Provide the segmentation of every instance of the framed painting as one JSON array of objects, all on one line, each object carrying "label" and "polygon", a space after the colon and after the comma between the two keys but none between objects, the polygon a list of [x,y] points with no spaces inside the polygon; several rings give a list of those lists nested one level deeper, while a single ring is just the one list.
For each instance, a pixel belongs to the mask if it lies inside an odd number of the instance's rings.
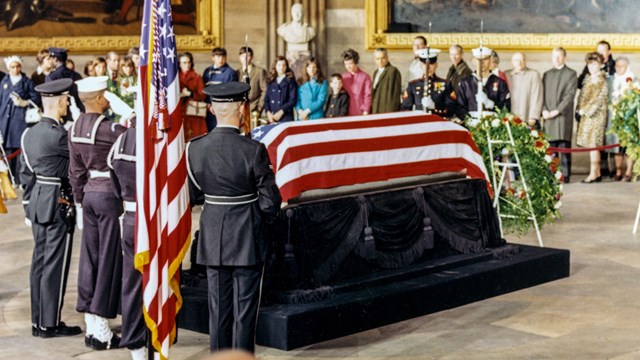
[{"label": "framed painting", "polygon": [[[477,47],[480,42],[480,23],[484,23],[483,44],[497,50],[548,50],[561,46],[569,50],[592,51],[599,40],[607,40],[616,51],[635,52],[640,50],[640,25],[636,15],[640,10],[640,2],[633,0],[365,0],[366,21],[365,26],[365,42],[369,51],[379,47],[400,50],[411,50],[415,35],[424,35],[434,47],[446,48],[452,44],[459,44],[464,47]],[[430,21],[432,32],[429,36],[428,26]]]},{"label": "framed painting", "polygon": [[[2,9],[0,13],[0,54],[17,53],[35,53],[40,49],[52,46],[68,48],[74,54],[90,53],[105,53],[111,50],[123,52],[139,44],[144,0],[129,0],[119,1],[99,0],[89,1],[59,0],[53,1],[38,0],[32,1],[10,2],[15,4]],[[207,51],[216,46],[222,46],[223,32],[223,0],[171,0],[175,32],[177,36],[177,46],[180,51]]]}]

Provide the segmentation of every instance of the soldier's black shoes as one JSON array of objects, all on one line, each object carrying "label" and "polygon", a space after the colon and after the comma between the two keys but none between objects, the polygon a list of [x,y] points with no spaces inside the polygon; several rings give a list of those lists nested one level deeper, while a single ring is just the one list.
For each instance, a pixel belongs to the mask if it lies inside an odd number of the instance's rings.
[{"label": "soldier's black shoes", "polygon": [[91,347],[91,340],[93,339],[93,335],[86,335],[84,339],[85,341],[85,346],[87,347]]},{"label": "soldier's black shoes", "polygon": [[38,325],[32,325],[32,336],[37,337],[39,337],[39,330],[37,326]]},{"label": "soldier's black shoes", "polygon": [[[54,327],[42,328],[37,329],[38,335],[42,338],[62,337],[78,335],[82,333],[82,329],[78,326],[67,326],[64,322],[60,322],[58,326]],[[32,328],[32,334],[34,333]]]},{"label": "soldier's black shoes", "polygon": [[[103,350],[116,349],[120,347],[120,341],[121,339],[116,334],[112,334],[112,336],[110,340],[106,342],[103,342],[93,337],[90,338],[90,347],[95,350]],[[86,338],[85,336],[85,342],[86,340],[87,336]]]}]

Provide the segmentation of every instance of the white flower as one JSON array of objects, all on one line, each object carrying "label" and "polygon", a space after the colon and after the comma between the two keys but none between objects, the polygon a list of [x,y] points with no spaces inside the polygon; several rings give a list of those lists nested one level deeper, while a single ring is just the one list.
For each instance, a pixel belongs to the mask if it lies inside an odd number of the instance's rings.
[{"label": "white flower", "polygon": [[555,209],[559,209],[562,205],[561,201],[558,201],[554,206]]},{"label": "white flower", "polygon": [[492,119],[491,125],[492,127],[496,127],[500,126],[502,121],[500,120],[502,119],[494,119],[493,121]]},{"label": "white flower", "polygon": [[556,179],[560,180],[562,177],[562,172],[559,170],[557,170],[555,174]]},{"label": "white flower", "polygon": [[501,154],[504,155],[509,155],[510,152],[509,151],[507,148],[503,148],[501,151]]},{"label": "white flower", "polygon": [[478,119],[474,118],[470,120],[469,119],[468,124],[469,126],[474,128],[478,126],[479,125],[481,121]]},{"label": "white flower", "polygon": [[563,190],[563,186],[562,182],[559,186],[559,192],[562,192]]},{"label": "white flower", "polygon": [[537,138],[539,135],[537,131],[536,130],[532,130],[531,132],[531,136],[535,138]]},{"label": "white flower", "polygon": [[552,159],[552,156],[547,154],[547,155],[544,156],[544,160],[548,163],[551,163]]}]

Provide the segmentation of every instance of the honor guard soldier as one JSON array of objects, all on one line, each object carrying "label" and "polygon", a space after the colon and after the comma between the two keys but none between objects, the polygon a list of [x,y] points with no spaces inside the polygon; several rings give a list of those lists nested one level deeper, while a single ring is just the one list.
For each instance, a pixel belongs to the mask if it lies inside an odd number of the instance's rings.
[{"label": "honor guard soldier", "polygon": [[[82,79],[82,76],[76,72],[66,67],[66,63],[68,56],[68,49],[52,47],[48,50],[53,63],[53,70],[45,78],[45,82],[66,78],[73,80],[74,82]],[[72,97],[70,100],[70,107],[65,118],[65,122],[70,122],[77,118],[82,111],[83,113],[85,109],[78,96],[77,86],[74,84],[69,91],[69,92]]]},{"label": "honor guard soldier", "polygon": [[85,314],[86,330],[85,344],[93,349],[102,350],[119,347],[120,338],[110,330],[108,319],[115,318],[119,310],[122,276],[122,254],[119,217],[123,212],[122,203],[113,192],[107,161],[107,156],[116,139],[126,130],[123,126],[108,121],[103,114],[111,105],[105,97],[108,77],[102,76],[84,79],[76,82],[80,98],[84,104],[87,112],[81,115],[69,130],[69,145],[70,157],[69,176],[78,213],[78,224],[82,231],[82,243],[79,264],[77,311]]},{"label": "honor guard soldier", "polygon": [[32,335],[46,338],[77,335],[83,333],[79,326],[68,326],[60,320],[70,263],[75,215],[68,176],[69,160],[68,135],[62,124],[62,118],[67,112],[69,90],[73,84],[72,79],[61,79],[37,86],[34,90],[41,95],[44,112],[41,120],[22,134],[22,182],[32,191],[25,191],[23,198],[27,219],[31,224],[35,245],[32,258],[30,277]]},{"label": "honor guard soldier", "polygon": [[126,347],[131,351],[132,359],[137,360],[145,360],[146,328],[143,316],[142,283],[142,275],[134,266],[135,248],[136,195],[136,140],[135,117],[130,120],[131,127],[119,136],[109,152],[107,163],[110,169],[114,193],[124,201],[124,210],[122,238],[123,261],[122,274],[122,337],[120,343],[120,347]]},{"label": "honor guard soldier", "polygon": [[423,110],[428,113],[437,115],[444,118],[448,118],[453,115],[455,103],[450,97],[453,89],[447,81],[437,76],[435,72],[437,68],[437,57],[441,50],[428,48],[430,49],[420,49],[415,52],[421,63],[423,74],[422,78],[411,81],[402,96],[402,110]]},{"label": "honor guard soldier", "polygon": [[246,101],[250,87],[247,83],[231,82],[205,87],[204,92],[211,97],[212,107],[218,117],[218,126],[208,134],[193,140],[187,145],[186,152],[192,204],[205,204],[200,220],[200,236],[197,249],[197,263],[206,266],[208,282],[210,351],[228,348],[238,348],[253,352],[261,279],[265,257],[264,224],[279,212],[281,200],[265,145],[240,135],[243,107],[242,103]]},{"label": "honor guard soldier", "polygon": [[[470,112],[478,112],[478,103],[482,103],[482,110],[492,111],[496,108],[500,109],[505,108],[510,111],[510,94],[506,82],[490,72],[490,57],[492,52],[491,48],[481,47],[472,50],[476,67],[476,71],[469,76],[460,81],[458,90],[456,94],[458,105],[456,112],[459,119],[464,120]],[[478,93],[478,83],[481,81],[483,85],[481,91]]]}]

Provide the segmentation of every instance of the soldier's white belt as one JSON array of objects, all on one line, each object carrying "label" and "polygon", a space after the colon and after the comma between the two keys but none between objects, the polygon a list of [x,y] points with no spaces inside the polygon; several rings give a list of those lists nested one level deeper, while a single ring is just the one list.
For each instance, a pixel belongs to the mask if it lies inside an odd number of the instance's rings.
[{"label": "soldier's white belt", "polygon": [[45,185],[50,185],[61,186],[61,179],[57,177],[50,177],[46,176],[36,175],[36,182]]},{"label": "soldier's white belt", "polygon": [[134,201],[124,201],[124,211],[129,212],[136,212],[136,202]]},{"label": "soldier's white belt", "polygon": [[218,205],[238,205],[250,203],[258,200],[258,194],[249,194],[238,196],[218,196],[205,194],[205,203],[209,204]]},{"label": "soldier's white belt", "polygon": [[110,173],[107,171],[101,171],[93,170],[89,170],[90,178],[110,178]]}]

